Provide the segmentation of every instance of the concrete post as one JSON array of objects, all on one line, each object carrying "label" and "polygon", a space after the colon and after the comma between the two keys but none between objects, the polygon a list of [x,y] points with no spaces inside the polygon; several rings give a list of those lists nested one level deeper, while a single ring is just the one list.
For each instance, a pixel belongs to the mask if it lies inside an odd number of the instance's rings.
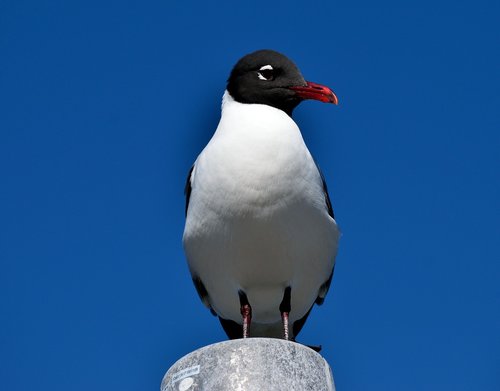
[{"label": "concrete post", "polygon": [[161,391],[335,391],[331,369],[322,356],[306,346],[285,340],[269,338],[249,338],[227,341],[207,346],[190,353],[179,360],[167,371],[161,384]]}]

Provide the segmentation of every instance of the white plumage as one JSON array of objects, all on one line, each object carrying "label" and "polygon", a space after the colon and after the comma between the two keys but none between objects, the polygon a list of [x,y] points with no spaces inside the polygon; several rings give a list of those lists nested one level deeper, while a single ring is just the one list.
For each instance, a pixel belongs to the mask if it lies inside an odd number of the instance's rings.
[{"label": "white plumage", "polygon": [[237,103],[227,91],[223,96],[222,115],[217,130],[208,144],[197,158],[190,177],[191,191],[183,242],[191,274],[202,281],[208,295],[203,300],[222,318],[241,323],[239,291],[244,291],[252,308],[252,335],[280,336],[282,329],[279,307],[286,287],[291,287],[291,300],[290,323],[295,322],[306,315],[318,297],[323,298],[329,285],[324,285],[332,273],[339,239],[339,232],[336,222],[328,213],[321,174],[303,140],[298,126],[284,111],[264,104]]}]

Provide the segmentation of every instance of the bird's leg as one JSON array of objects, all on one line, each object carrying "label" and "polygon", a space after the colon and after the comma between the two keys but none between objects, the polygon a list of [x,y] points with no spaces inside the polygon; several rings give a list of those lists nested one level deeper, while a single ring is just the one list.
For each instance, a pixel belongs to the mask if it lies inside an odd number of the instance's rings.
[{"label": "bird's leg", "polygon": [[291,288],[287,287],[284,292],[283,300],[282,301],[280,305],[280,310],[283,326],[283,338],[286,340],[290,340],[289,327],[289,314],[291,310]]},{"label": "bird's leg", "polygon": [[283,336],[285,340],[289,340],[289,313],[287,312],[282,312],[281,314],[282,318],[283,328]]},{"label": "bird's leg", "polygon": [[243,318],[243,338],[248,338],[249,336],[250,325],[251,323],[252,312],[251,308],[249,304],[246,304],[242,305],[240,310]]},{"label": "bird's leg", "polygon": [[243,338],[247,338],[249,337],[250,327],[252,315],[252,310],[250,304],[246,295],[242,290],[239,290],[238,295],[239,293],[240,307],[240,312],[242,316],[243,320],[242,331],[243,329]]}]

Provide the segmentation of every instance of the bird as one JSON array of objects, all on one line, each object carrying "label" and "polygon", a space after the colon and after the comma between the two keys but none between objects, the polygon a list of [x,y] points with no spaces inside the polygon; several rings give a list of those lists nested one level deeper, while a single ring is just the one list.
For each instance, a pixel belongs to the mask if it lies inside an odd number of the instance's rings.
[{"label": "bird", "polygon": [[315,100],[326,103],[338,104],[337,96],[326,86],[306,81],[293,61],[281,53],[267,49],[253,52],[242,57],[231,70],[222,100],[221,117],[215,132],[190,169],[185,188],[185,226],[182,240],[187,262],[196,290],[202,301],[219,320],[228,338],[269,337],[294,341],[315,304],[322,304],[332,281],[340,234],[334,215],[325,179],[304,141],[300,129],[292,118],[293,111],[303,100]]}]

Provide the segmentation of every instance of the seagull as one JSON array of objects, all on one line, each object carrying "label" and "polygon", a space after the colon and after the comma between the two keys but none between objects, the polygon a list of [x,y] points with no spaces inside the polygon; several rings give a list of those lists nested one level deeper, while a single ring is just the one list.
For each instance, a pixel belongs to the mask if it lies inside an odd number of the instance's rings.
[{"label": "seagull", "polygon": [[228,338],[269,337],[295,341],[314,304],[322,305],[332,280],[340,233],[336,222],[324,177],[304,142],[299,128],[292,118],[292,112],[303,100],[312,99],[327,103],[339,104],[337,98],[330,88],[305,80],[296,65],[284,55],[272,50],[260,50],[242,57],[231,71],[222,101],[221,119],[213,136],[196,160],[189,173],[185,189],[186,201],[186,220],[182,243],[195,287],[202,301],[219,320]]}]

